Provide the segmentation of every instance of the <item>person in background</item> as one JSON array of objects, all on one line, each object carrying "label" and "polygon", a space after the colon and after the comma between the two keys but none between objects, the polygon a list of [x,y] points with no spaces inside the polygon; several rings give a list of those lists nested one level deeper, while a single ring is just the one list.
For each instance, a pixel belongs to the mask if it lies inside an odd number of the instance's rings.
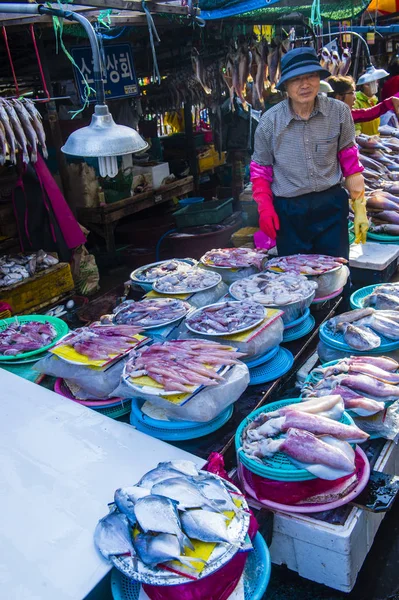
[{"label": "person in background", "polygon": [[[377,81],[372,81],[372,82],[362,85],[356,95],[355,101],[353,107],[355,109],[361,109],[374,107],[378,102],[376,94],[378,91],[378,85]],[[370,136],[373,135],[378,135],[379,131],[380,119],[378,118],[362,123],[357,123],[355,127],[356,136],[362,133]]]},{"label": "person in background", "polygon": [[344,102],[351,110],[352,117],[355,123],[365,123],[379,118],[388,112],[393,111],[399,116],[399,97],[390,97],[372,107],[367,108],[353,109],[356,100],[355,83],[352,77],[348,76],[331,76],[326,80],[333,90],[329,97],[331,97]]},{"label": "person in background", "polygon": [[389,65],[388,69],[390,76],[385,82],[382,88],[381,95],[381,99],[384,100],[399,93],[399,55],[396,55]]},{"label": "person in background", "polygon": [[[320,65],[315,50],[306,46],[286,52],[281,61],[281,77],[276,87],[287,93],[287,98],[263,114],[255,133],[255,148],[250,167],[253,197],[258,205],[260,230],[276,242],[279,256],[301,253],[315,253],[348,258],[349,250],[347,223],[349,209],[348,192],[355,214],[355,234],[358,242],[365,242],[368,226],[366,208],[364,180],[355,139],[354,125],[349,108],[343,103],[320,94],[320,80],[328,77],[330,73]],[[344,176],[346,191],[341,185]]]}]

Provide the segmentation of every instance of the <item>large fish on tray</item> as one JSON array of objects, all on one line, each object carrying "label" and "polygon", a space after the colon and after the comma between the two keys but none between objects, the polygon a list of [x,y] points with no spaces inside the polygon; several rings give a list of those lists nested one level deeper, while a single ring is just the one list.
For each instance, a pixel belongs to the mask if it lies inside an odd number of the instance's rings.
[{"label": "large fish on tray", "polygon": [[112,512],[101,519],[98,523],[95,530],[94,537],[95,544],[102,556],[108,560],[111,556],[128,555],[135,557],[136,554],[133,546],[130,523],[125,515],[117,512]]},{"label": "large fish on tray", "polygon": [[399,323],[392,320],[383,316],[383,311],[377,312],[376,313],[359,321],[359,327],[364,325],[365,326],[372,329],[377,333],[382,335],[389,339],[395,340],[399,339]]},{"label": "large fish on tray", "polygon": [[372,212],[393,211],[399,210],[399,206],[397,202],[394,202],[383,196],[377,192],[371,194],[367,199],[367,210]]},{"label": "large fish on tray", "polygon": [[[399,297],[393,295],[382,293],[376,292],[364,298],[363,305],[367,307],[368,306],[375,308],[377,310],[399,310]],[[399,231],[399,225],[398,228]]]},{"label": "large fish on tray", "polygon": [[395,401],[399,396],[399,386],[398,386],[378,380],[370,376],[362,374],[350,374],[346,375],[341,375],[331,379],[333,384],[335,380],[340,386],[345,386],[363,393],[372,398],[377,398],[386,402]]},{"label": "large fish on tray", "polygon": [[192,562],[199,562],[204,563],[204,560],[196,557],[189,557],[181,555],[179,541],[175,535],[169,534],[162,534],[156,535],[139,533],[134,539],[134,546],[138,556],[144,564],[154,567],[159,564],[175,560],[180,562],[189,568],[193,568]]},{"label": "large fish on tray", "polygon": [[355,469],[355,453],[347,442],[326,436],[320,438],[307,431],[291,428],[285,437],[275,440],[266,438],[262,440],[243,444],[242,450],[251,457],[259,460],[271,456],[277,452],[285,453],[297,467],[303,468],[322,479],[332,480],[353,473]]},{"label": "large fish on tray", "polygon": [[381,338],[368,328],[368,327],[356,324],[344,323],[339,326],[339,330],[343,331],[343,338],[347,345],[356,350],[361,351],[368,351],[377,348],[381,345]]},{"label": "large fish on tray", "polygon": [[373,214],[372,219],[373,223],[388,223],[392,224],[399,225],[399,213],[395,210],[384,210],[384,211]]},{"label": "large fish on tray", "polygon": [[286,411],[284,415],[276,418],[271,418],[258,428],[249,430],[247,434],[249,441],[260,440],[266,437],[273,437],[281,433],[285,433],[292,428],[308,431],[318,436],[329,435],[341,440],[345,440],[351,443],[361,443],[370,437],[356,426],[347,425],[319,415],[306,413],[292,408]]},{"label": "large fish on tray", "polygon": [[186,546],[193,550],[193,545],[187,536],[182,532],[178,513],[176,503],[168,498],[152,495],[137,500],[134,511],[137,521],[144,533],[150,532],[161,533],[166,533],[174,535],[178,538],[180,548],[182,552]]},{"label": "large fish on tray", "polygon": [[303,402],[290,405],[281,408],[276,411],[266,413],[265,411],[261,413],[245,427],[243,434],[243,440],[247,437],[249,431],[260,427],[271,419],[281,417],[283,416],[292,409],[299,411],[306,414],[314,414],[336,420],[340,420],[344,411],[344,404],[342,398],[338,395],[331,395],[325,394],[323,398],[313,398]]},{"label": "large fish on tray", "polygon": [[343,373],[358,373],[367,375],[388,383],[399,384],[399,373],[390,371],[380,367],[370,362],[370,357],[350,357],[339,361],[334,365],[319,368],[314,370],[313,373],[322,373],[324,378],[326,378]]},{"label": "large fish on tray", "polygon": [[399,224],[393,224],[387,223],[385,224],[375,225],[373,224],[370,228],[370,232],[373,233],[390,235],[395,236],[399,236]]},{"label": "large fish on tray", "polygon": [[372,308],[364,308],[360,309],[357,309],[337,315],[337,316],[330,319],[327,323],[327,328],[335,332],[339,330],[339,326],[345,323],[352,323],[362,318],[370,315],[374,312]]}]

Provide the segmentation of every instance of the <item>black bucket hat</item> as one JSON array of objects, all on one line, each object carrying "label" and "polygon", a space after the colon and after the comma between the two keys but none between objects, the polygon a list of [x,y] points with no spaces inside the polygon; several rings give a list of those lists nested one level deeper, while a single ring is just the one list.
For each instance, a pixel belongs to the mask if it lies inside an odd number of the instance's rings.
[{"label": "black bucket hat", "polygon": [[300,47],[286,53],[281,60],[281,77],[276,87],[277,89],[281,90],[283,85],[290,79],[309,73],[318,72],[321,80],[331,76],[331,73],[320,65],[318,58],[314,49],[309,47]]}]

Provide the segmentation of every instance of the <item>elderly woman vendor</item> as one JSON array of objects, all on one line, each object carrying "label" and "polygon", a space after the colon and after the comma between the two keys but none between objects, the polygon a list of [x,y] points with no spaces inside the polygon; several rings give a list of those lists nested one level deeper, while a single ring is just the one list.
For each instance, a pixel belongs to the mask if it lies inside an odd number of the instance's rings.
[{"label": "elderly woman vendor", "polygon": [[[251,178],[254,198],[258,205],[261,230],[276,241],[279,255],[302,253],[317,253],[348,258],[349,252],[348,228],[349,194],[355,215],[355,233],[357,242],[365,242],[368,226],[365,202],[363,168],[359,161],[353,121],[349,107],[342,102],[319,94],[320,80],[330,76],[330,72],[321,67],[313,48],[302,47],[288,52],[281,61],[281,78],[277,87],[287,93],[287,98],[263,114],[255,134],[255,148],[251,164]],[[346,189],[342,187],[343,177]]]}]

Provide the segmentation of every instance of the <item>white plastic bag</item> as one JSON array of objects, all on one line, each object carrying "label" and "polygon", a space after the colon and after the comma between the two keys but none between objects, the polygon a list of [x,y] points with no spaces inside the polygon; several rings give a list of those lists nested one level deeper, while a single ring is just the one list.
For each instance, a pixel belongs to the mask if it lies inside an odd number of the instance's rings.
[{"label": "white plastic bag", "polygon": [[216,417],[229,406],[238,400],[249,384],[249,374],[248,367],[244,364],[240,362],[230,369],[224,377],[225,381],[216,386],[211,386],[205,387],[182,406],[178,406],[173,404],[166,399],[156,395],[140,392],[138,388],[133,389],[126,382],[122,381],[118,387],[113,391],[112,396],[128,398],[135,397],[150,401],[153,404],[165,410],[168,417],[175,420],[184,420],[196,422],[207,422],[212,420]]},{"label": "white plastic bag", "polygon": [[81,399],[93,399],[95,398],[104,399],[114,395],[111,394],[119,383],[122,372],[127,358],[120,360],[106,370],[93,369],[83,365],[72,364],[67,362],[53,354],[50,353],[34,365],[34,369],[41,373],[55,377],[59,377],[63,379],[67,379],[80,387],[82,395],[87,394],[86,398]]},{"label": "white plastic bag", "polygon": [[195,293],[187,299],[187,302],[194,307],[199,308],[215,303],[221,298],[228,292],[228,286],[222,280],[218,285],[208,290],[203,291]]},{"label": "white plastic bag", "polygon": [[249,337],[248,341],[237,341],[229,339],[223,336],[202,336],[197,333],[193,333],[187,330],[183,331],[179,339],[197,339],[201,337],[204,337],[209,340],[225,344],[237,348],[238,351],[246,354],[246,357],[253,357],[264,354],[268,350],[280,344],[283,340],[284,326],[283,319],[280,317],[264,329]]}]

